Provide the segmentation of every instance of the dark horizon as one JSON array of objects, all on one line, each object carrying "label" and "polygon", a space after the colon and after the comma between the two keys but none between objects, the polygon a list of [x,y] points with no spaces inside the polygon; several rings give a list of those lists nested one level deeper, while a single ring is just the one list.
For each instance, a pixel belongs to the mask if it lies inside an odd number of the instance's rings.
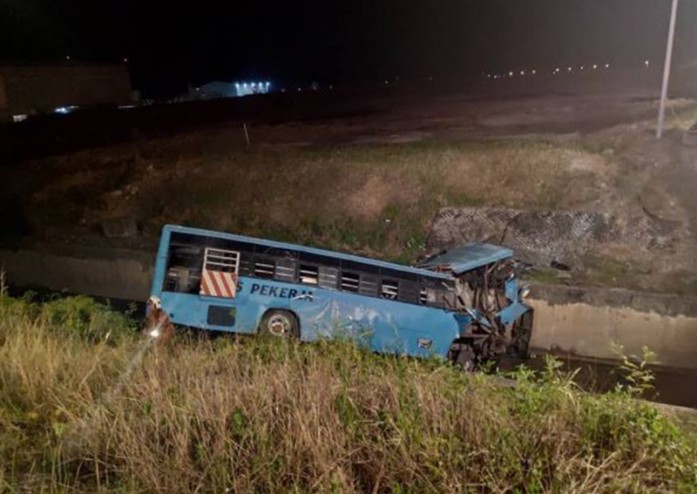
[{"label": "dark horizon", "polygon": [[[191,85],[213,80],[262,79],[283,83],[317,81],[323,83],[353,83],[391,78],[456,77],[508,70],[611,62],[616,67],[636,67],[646,59],[662,64],[671,0],[529,0],[521,3],[504,0],[444,0],[430,3],[413,0],[373,0],[346,1],[330,5],[318,0],[306,1],[302,5],[276,1],[220,5],[204,0],[182,10],[158,2],[136,3],[74,1],[60,7],[50,0],[5,0],[0,6],[0,45],[4,47],[1,62],[69,62],[115,62],[128,58],[134,88],[150,93],[175,93]],[[683,0],[680,5],[675,54],[677,64],[697,59],[697,36],[693,27],[697,18],[697,2]]]}]

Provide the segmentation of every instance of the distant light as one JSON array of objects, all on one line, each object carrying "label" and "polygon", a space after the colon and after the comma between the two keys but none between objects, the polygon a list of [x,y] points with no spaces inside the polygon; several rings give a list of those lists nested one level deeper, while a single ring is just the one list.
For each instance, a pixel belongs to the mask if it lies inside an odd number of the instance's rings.
[{"label": "distant light", "polygon": [[297,90],[298,92],[302,92],[302,88],[298,87]]},{"label": "distant light", "polygon": [[593,70],[596,70],[598,68],[597,64],[595,64],[592,66]]},{"label": "distant light", "polygon": [[389,81],[388,80],[384,80],[384,84],[387,85],[389,84]]},{"label": "distant light", "polygon": [[523,70],[524,71],[520,71],[520,75],[522,76],[525,75],[525,71]]},{"label": "distant light", "polygon": [[68,61],[72,60],[70,59],[72,58],[68,55],[66,55],[65,59]]},{"label": "distant light", "polygon": [[609,69],[610,68],[610,64],[608,63],[606,63],[605,66],[606,69]]},{"label": "distant light", "polygon": [[514,73],[511,71],[509,71],[508,75],[510,76],[508,77],[513,77]]},{"label": "distant light", "polygon": [[581,67],[580,65],[580,70],[583,71],[585,67],[582,65]]},{"label": "distant light", "polygon": [[568,67],[567,69],[569,73],[570,72],[572,71],[572,67]]},{"label": "distant light", "polygon": [[128,63],[129,61],[130,60],[126,57],[125,57],[122,59],[124,63]]},{"label": "distant light", "polygon": [[13,122],[18,123],[26,120],[29,117],[25,114],[17,114],[12,116],[12,120]]},{"label": "distant light", "polygon": [[560,73],[560,68],[558,67],[557,67],[554,72],[558,73],[559,71]]},{"label": "distant light", "polygon": [[535,75],[536,74],[536,70],[534,69],[531,71],[532,75]]},{"label": "distant light", "polygon": [[486,77],[490,79],[492,76],[491,74],[487,74],[487,76]]},{"label": "distant light", "polygon": [[127,105],[121,105],[116,108],[120,109],[128,109],[133,108],[136,106],[134,105],[131,104]]},{"label": "distant light", "polygon": [[330,90],[333,89],[333,85],[330,84],[329,87]]},{"label": "distant light", "polygon": [[644,63],[645,66],[648,67],[649,67],[650,63],[649,60],[645,60]]},{"label": "distant light", "polygon": [[70,109],[67,107],[58,107],[54,109],[54,112],[58,114],[66,114],[70,113]]}]

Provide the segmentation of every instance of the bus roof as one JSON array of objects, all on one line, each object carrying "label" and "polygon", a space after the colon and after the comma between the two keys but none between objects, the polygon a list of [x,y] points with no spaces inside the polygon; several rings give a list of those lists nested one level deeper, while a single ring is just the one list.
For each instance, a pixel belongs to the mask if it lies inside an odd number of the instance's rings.
[{"label": "bus roof", "polygon": [[273,248],[287,249],[311,254],[328,256],[339,259],[367,264],[388,269],[392,269],[423,276],[442,279],[453,279],[449,274],[436,272],[426,269],[412,267],[345,253],[281,242],[215,231],[175,225],[165,225],[163,231],[182,233],[187,233],[195,235],[205,236],[243,242],[248,242]]},{"label": "bus roof", "polygon": [[427,269],[447,269],[458,275],[470,270],[496,262],[513,256],[513,251],[507,248],[490,244],[481,243],[479,244],[469,244],[457,247],[429,259],[419,265],[419,267]]}]

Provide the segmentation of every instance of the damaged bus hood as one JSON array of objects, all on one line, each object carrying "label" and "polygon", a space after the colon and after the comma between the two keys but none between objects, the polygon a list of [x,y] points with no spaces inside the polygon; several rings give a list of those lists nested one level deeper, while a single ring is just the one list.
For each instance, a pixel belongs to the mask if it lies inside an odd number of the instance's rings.
[{"label": "damaged bus hood", "polygon": [[490,244],[479,243],[477,244],[468,244],[451,249],[441,254],[438,254],[418,264],[418,267],[435,271],[449,271],[456,275],[509,258],[513,257],[513,251],[507,248]]}]

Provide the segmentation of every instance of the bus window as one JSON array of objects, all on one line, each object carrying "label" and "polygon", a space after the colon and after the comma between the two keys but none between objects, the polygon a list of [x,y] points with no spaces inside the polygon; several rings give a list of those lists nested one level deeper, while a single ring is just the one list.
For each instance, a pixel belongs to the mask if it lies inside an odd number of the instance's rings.
[{"label": "bus window", "polygon": [[319,266],[319,276],[318,285],[322,288],[333,289],[337,289],[338,281],[338,276],[339,272],[338,268],[329,266]]},{"label": "bus window", "polygon": [[422,305],[426,305],[428,302],[428,290],[424,287],[422,287],[419,294],[419,303]]},{"label": "bus window", "polygon": [[378,295],[379,276],[367,273],[360,273],[359,293],[362,295],[377,297]]},{"label": "bus window", "polygon": [[240,258],[239,252],[208,247],[205,249],[204,258],[204,269],[206,270],[226,272],[237,274],[239,266]]},{"label": "bus window", "polygon": [[283,258],[276,261],[275,274],[274,278],[279,281],[282,281],[292,283],[296,281],[296,259]]},{"label": "bus window", "polygon": [[396,300],[398,295],[399,288],[398,287],[398,282],[394,280],[383,279],[381,285],[380,295],[382,299],[383,298],[391,300]]},{"label": "bus window", "polygon": [[341,289],[345,291],[357,292],[362,295],[373,297],[378,297],[379,287],[379,278],[380,270],[378,267],[365,263],[361,263],[353,261],[342,261],[341,266],[342,274]]},{"label": "bus window", "polygon": [[254,264],[253,255],[247,252],[242,252],[241,255],[239,270],[240,276],[254,276]]},{"label": "bus window", "polygon": [[172,243],[169,251],[167,267],[163,290],[167,291],[183,293],[197,293],[199,288],[201,277],[201,270],[204,252],[203,248],[191,245],[176,244]]},{"label": "bus window", "polygon": [[270,259],[265,257],[256,256],[254,264],[254,268],[253,273],[256,278],[273,279],[275,273],[276,263],[274,259]]},{"label": "bus window", "polygon": [[399,287],[398,300],[404,302],[416,304],[419,304],[421,285],[417,280],[413,279],[403,279],[399,281]]},{"label": "bus window", "polygon": [[358,293],[359,289],[360,279],[360,275],[357,273],[346,272],[342,271],[341,278],[341,290],[349,292],[353,292]]},{"label": "bus window", "polygon": [[319,285],[319,268],[320,267],[306,264],[301,264],[299,270],[299,282],[301,283],[315,285]]}]

